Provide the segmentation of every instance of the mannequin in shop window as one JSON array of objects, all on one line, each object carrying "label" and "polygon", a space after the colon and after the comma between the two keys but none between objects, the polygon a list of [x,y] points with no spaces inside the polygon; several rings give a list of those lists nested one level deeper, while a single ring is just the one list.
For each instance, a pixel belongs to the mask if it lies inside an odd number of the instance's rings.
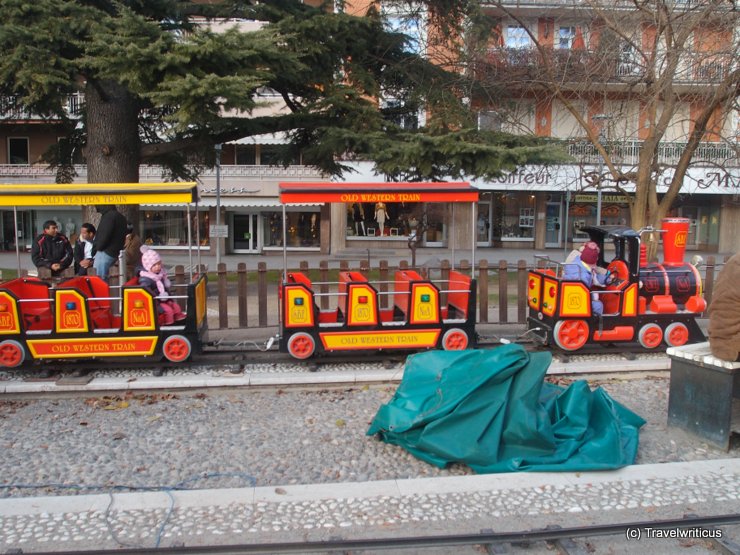
[{"label": "mannequin in shop window", "polygon": [[355,233],[358,237],[359,235],[365,236],[366,234],[364,223],[364,211],[361,204],[355,203],[353,206],[353,218],[355,229]]},{"label": "mannequin in shop window", "polygon": [[378,202],[375,207],[375,219],[378,224],[380,237],[384,235],[384,230],[385,222],[387,218],[387,211],[386,206],[383,202]]}]

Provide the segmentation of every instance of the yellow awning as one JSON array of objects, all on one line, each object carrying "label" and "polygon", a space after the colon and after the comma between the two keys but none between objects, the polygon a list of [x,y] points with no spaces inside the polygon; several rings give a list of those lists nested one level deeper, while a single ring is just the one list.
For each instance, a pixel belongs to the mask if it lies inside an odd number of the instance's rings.
[{"label": "yellow awning", "polygon": [[175,182],[171,183],[123,183],[71,184],[0,184],[0,206],[68,206],[112,204],[116,205],[137,204],[184,204],[196,202],[197,196],[197,184],[193,182]]}]

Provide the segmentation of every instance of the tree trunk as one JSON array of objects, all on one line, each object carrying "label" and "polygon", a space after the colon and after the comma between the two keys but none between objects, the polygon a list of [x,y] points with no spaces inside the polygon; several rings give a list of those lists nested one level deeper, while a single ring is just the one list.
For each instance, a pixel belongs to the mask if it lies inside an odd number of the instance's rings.
[{"label": "tree trunk", "polygon": [[[87,142],[84,152],[86,158],[89,183],[139,183],[140,144],[138,130],[138,108],[136,99],[126,88],[112,81],[99,81],[89,80],[85,89],[87,117]],[[139,205],[122,205],[117,208],[137,227],[138,224]],[[86,220],[97,224],[100,217],[93,206],[89,206],[84,208]]]}]

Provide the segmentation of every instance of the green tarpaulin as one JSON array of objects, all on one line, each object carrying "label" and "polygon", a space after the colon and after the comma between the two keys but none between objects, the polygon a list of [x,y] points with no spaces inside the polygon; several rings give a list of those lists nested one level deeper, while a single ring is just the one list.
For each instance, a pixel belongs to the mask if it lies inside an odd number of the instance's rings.
[{"label": "green tarpaulin", "polygon": [[545,382],[544,378],[552,357],[548,352],[529,353],[519,345],[511,344],[490,350],[432,351],[408,357],[403,379],[391,401],[379,409],[368,431],[368,435],[379,434],[384,441],[403,447],[417,457],[439,467],[455,462],[465,463],[478,473],[521,471],[570,471],[614,469],[634,463],[638,447],[639,429],[646,421],[612,399],[600,387],[592,392],[585,381],[578,381],[565,388]]}]

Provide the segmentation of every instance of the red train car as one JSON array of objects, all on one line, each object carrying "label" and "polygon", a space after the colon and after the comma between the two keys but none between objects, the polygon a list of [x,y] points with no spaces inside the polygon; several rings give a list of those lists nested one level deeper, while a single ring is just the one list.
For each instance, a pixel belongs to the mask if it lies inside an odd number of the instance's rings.
[{"label": "red train car", "polygon": [[[453,269],[442,281],[432,281],[409,269],[396,271],[392,282],[384,285],[393,290],[386,293],[380,291],[380,284],[371,282],[359,271],[341,271],[336,282],[314,284],[303,272],[285,273],[280,288],[281,313],[280,350],[298,359],[306,359],[315,354],[375,350],[443,349],[454,350],[476,347],[477,341],[475,329],[476,311],[476,281],[471,277]],[[368,183],[352,184],[352,191],[348,193],[346,184],[330,183],[281,183],[281,203],[286,204],[308,202],[340,202],[344,203],[367,202],[477,202],[479,192],[466,183]],[[324,294],[336,298],[329,309],[321,310],[319,299]],[[322,293],[316,289],[320,286],[331,292]],[[470,230],[475,244],[475,227]]]},{"label": "red train car", "polygon": [[[163,325],[158,314],[156,298],[147,290],[139,286],[136,277],[122,286],[110,286],[97,276],[77,276],[65,280],[49,282],[35,278],[23,277],[0,283],[0,367],[13,368],[29,362],[43,360],[74,360],[128,357],[162,359],[179,362],[202,350],[202,344],[207,332],[206,306],[207,296],[205,275],[192,274],[192,263],[188,283],[173,286],[172,298],[183,304],[187,315],[184,320],[173,325]],[[159,183],[155,184],[79,184],[72,193],[67,185],[8,185],[0,188],[0,206],[14,206],[108,204],[184,204],[197,203],[197,188],[195,183]]]},{"label": "red train car", "polygon": [[[662,345],[677,346],[706,339],[695,319],[707,308],[702,293],[701,278],[696,267],[683,261],[689,220],[680,218],[671,218],[663,221],[664,262],[647,264],[638,232],[624,226],[605,226],[583,228],[600,248],[597,266],[608,271],[612,278],[606,287],[589,290],[582,282],[563,279],[563,264],[552,263],[528,273],[528,303],[529,307],[528,328],[534,338],[544,344],[553,344],[565,351],[576,351],[589,344],[623,343],[636,342],[650,350]],[[595,294],[604,305],[603,315],[593,315],[591,299]],[[613,241],[614,257],[606,263],[604,246],[607,241]]]}]

